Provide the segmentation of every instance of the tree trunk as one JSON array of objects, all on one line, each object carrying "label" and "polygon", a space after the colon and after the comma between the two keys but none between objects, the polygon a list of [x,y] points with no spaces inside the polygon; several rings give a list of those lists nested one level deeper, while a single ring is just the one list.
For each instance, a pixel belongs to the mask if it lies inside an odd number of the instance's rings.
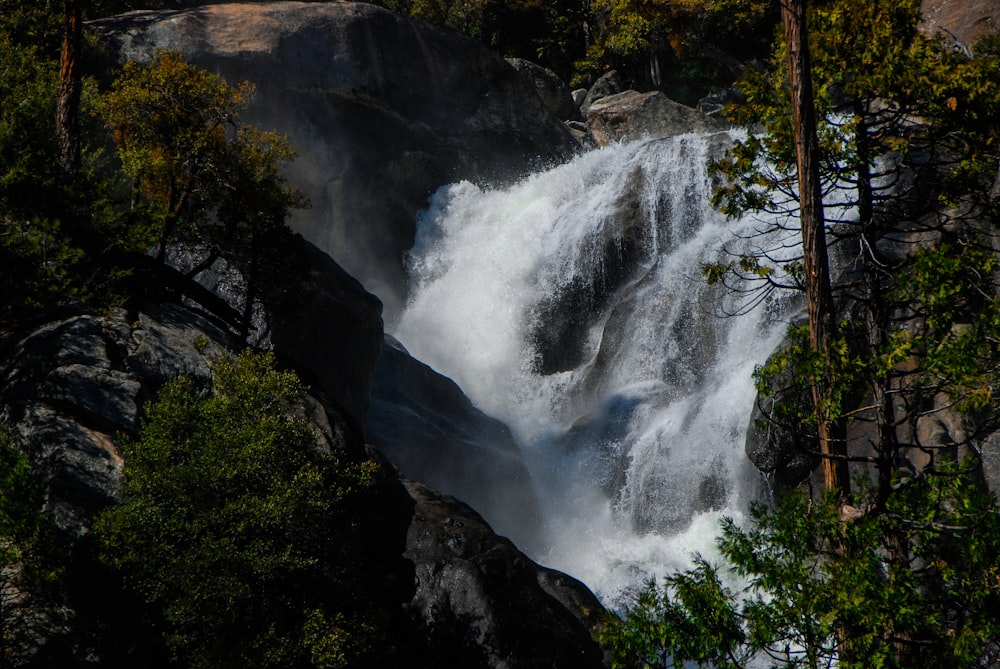
[{"label": "tree trunk", "polygon": [[65,0],[64,32],[60,58],[59,81],[56,120],[56,131],[59,150],[59,164],[64,173],[72,178],[80,167],[80,149],[79,110],[82,84],[79,63],[79,59],[82,43],[82,0]]},{"label": "tree trunk", "polygon": [[[868,121],[871,115],[871,101],[859,99],[854,102],[854,114],[858,121],[855,138],[856,152],[858,219],[864,298],[864,321],[868,359],[876,360],[886,345],[886,334],[890,316],[890,309],[885,296],[884,278],[889,274],[886,265],[877,248],[877,242],[884,234],[874,217],[874,193],[871,170],[873,152]],[[871,405],[874,409],[875,436],[873,441],[877,462],[877,487],[876,496],[871,508],[876,511],[883,510],[892,489],[892,476],[899,449],[895,415],[891,394],[894,375],[891,371],[880,375],[876,371],[871,378]]]},{"label": "tree trunk", "polygon": [[816,121],[812,94],[805,18],[806,0],[782,0],[781,7],[786,45],[794,138],[797,160],[800,214],[811,348],[822,362],[822,375],[811,384],[816,417],[825,490],[849,492],[849,478],[846,457],[846,443],[836,433],[836,425],[830,414],[830,404],[832,381],[828,359],[828,349],[835,330],[834,310],[826,244]]}]

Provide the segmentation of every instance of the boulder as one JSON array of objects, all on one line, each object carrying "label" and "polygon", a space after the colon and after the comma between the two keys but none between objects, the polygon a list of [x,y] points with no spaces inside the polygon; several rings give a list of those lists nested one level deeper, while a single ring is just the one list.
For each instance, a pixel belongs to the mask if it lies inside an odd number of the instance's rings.
[{"label": "boulder", "polygon": [[747,101],[745,96],[737,87],[729,87],[713,92],[699,100],[696,106],[697,111],[708,116],[719,117],[728,105],[735,104],[743,104]]},{"label": "boulder", "polygon": [[215,4],[181,10],[138,11],[88,24],[125,59],[148,60],[156,49],[180,49],[190,62],[218,73],[231,82],[248,80],[256,84],[256,94],[244,118],[257,126],[287,134],[300,155],[288,169],[288,178],[310,198],[312,208],[294,215],[292,225],[383,300],[389,320],[398,312],[405,294],[404,252],[412,245],[416,213],[426,206],[428,196],[441,185],[464,180],[491,182],[517,178],[537,167],[566,159],[578,148],[570,132],[549,112],[530,84],[499,56],[480,43],[361,2],[272,2],[245,4]]},{"label": "boulder", "polygon": [[578,116],[578,107],[567,85],[552,71],[530,61],[518,58],[508,58],[507,60],[534,88],[539,97],[550,111],[561,120],[568,120],[572,117]]},{"label": "boulder", "polygon": [[722,123],[693,109],[670,100],[660,90],[643,93],[630,90],[600,98],[590,105],[587,114],[587,123],[596,142],[601,146],[616,142],[624,142],[647,138],[665,138],[688,133],[717,131],[725,127]]},{"label": "boulder", "polygon": [[536,565],[505,539],[496,536],[489,527],[469,506],[418,483],[404,481],[405,490],[412,503],[412,516],[407,530],[404,557],[414,565],[416,589],[407,609],[426,640],[431,653],[439,659],[439,666],[492,669],[582,669],[604,667],[603,652],[593,640],[593,633],[601,623],[603,608],[586,587],[566,575]]},{"label": "boulder", "polygon": [[611,70],[597,79],[587,92],[579,106],[582,116],[586,117],[590,107],[593,103],[602,98],[622,92],[626,89],[624,84],[620,76],[617,71]]},{"label": "boulder", "polygon": [[1000,28],[1000,5],[994,0],[923,0],[921,6],[921,29],[925,34],[942,37],[956,51],[971,55],[976,41],[986,34]]},{"label": "boulder", "polygon": [[521,546],[530,545],[536,538],[533,533],[538,521],[537,500],[530,475],[507,426],[479,411],[453,381],[413,358],[395,341],[387,338],[379,357],[373,386],[371,408],[365,430],[367,441],[384,453],[406,478],[418,480],[457,497],[470,504],[490,520],[491,524],[506,535],[515,538]]},{"label": "boulder", "polygon": [[42,326],[18,342],[2,368],[0,392],[0,417],[13,429],[34,468],[47,483],[48,510],[67,537],[84,536],[94,512],[118,498],[122,464],[114,444],[119,435],[137,432],[143,404],[153,398],[165,381],[182,373],[204,381],[210,378],[210,359],[236,344],[229,335],[203,316],[179,306],[153,305],[133,313],[120,310],[104,315],[83,312]]},{"label": "boulder", "polygon": [[[819,458],[813,454],[818,450],[818,443],[814,432],[805,433],[801,430],[793,430],[770,419],[768,413],[774,411],[775,402],[773,398],[764,399],[759,398],[755,404],[747,430],[745,440],[745,451],[748,458],[755,467],[766,476],[773,488],[780,489],[788,489],[806,481],[814,473],[820,462]],[[809,398],[799,398],[805,403]]]}]

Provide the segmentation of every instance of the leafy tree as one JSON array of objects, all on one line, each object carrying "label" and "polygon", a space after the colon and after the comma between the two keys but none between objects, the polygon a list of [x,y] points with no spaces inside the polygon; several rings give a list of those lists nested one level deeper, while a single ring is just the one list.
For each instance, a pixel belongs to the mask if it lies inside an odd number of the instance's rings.
[{"label": "leafy tree", "polygon": [[286,282],[296,269],[272,251],[289,241],[290,233],[284,223],[290,210],[307,204],[302,195],[285,181],[280,169],[295,156],[285,137],[262,131],[240,122],[239,117],[254,89],[246,82],[235,88],[216,75],[190,65],[178,52],[160,51],[146,64],[128,62],[99,107],[113,132],[124,171],[134,181],[133,217],[155,223],[156,257],[163,263],[169,243],[180,241],[203,250],[203,258],[187,273],[190,278],[221,258],[240,270],[245,281],[242,335],[247,336],[251,313],[263,287]]},{"label": "leafy tree", "polygon": [[[992,148],[997,137],[1000,100],[997,57],[987,48],[970,61],[917,34],[918,1],[888,4],[840,0],[815,6],[810,14],[815,102],[818,116],[821,177],[826,195],[825,223],[832,255],[856,259],[833,286],[837,296],[836,329],[827,346],[815,351],[811,363],[795,352],[762,369],[761,383],[770,389],[777,374],[825,378],[829,419],[872,425],[848,448],[848,460],[873,470],[880,483],[874,505],[885,503],[896,463],[923,450],[938,452],[975,447],[975,441],[997,424],[986,400],[1000,359],[997,351],[972,344],[972,336],[990,340],[997,305],[992,280],[990,228],[994,224],[996,163]],[[778,66],[770,73],[751,72],[746,84],[749,104],[733,112],[735,120],[764,129],[741,142],[716,168],[726,179],[717,201],[729,215],[761,210],[783,217],[785,228],[733,262],[705,268],[710,280],[725,280],[728,271],[767,290],[805,287],[803,256],[789,257],[786,250],[799,234],[795,153],[787,114],[789,101]],[[947,404],[979,410],[968,416],[965,434],[954,433],[943,444],[926,443],[921,426]],[[798,367],[786,364],[798,357]]]},{"label": "leafy tree", "polygon": [[[811,64],[798,75],[785,69],[799,47],[791,35],[777,49],[770,69],[750,71],[743,85],[749,103],[732,111],[751,131],[715,168],[721,184],[717,202],[728,213],[766,212],[780,222],[751,239],[751,250],[704,271],[711,282],[737,277],[767,290],[804,290],[813,301],[808,243],[798,256],[788,252],[809,232],[805,202],[816,195],[802,183],[803,170],[818,170],[824,198],[818,209],[830,254],[850,261],[832,287],[836,297],[825,312],[833,322],[826,342],[817,342],[811,327],[789,329],[789,344],[756,373],[761,394],[783,394],[783,408],[771,416],[787,429],[813,437],[810,452],[822,461],[850,466],[847,485],[836,481],[822,501],[792,492],[772,510],[756,507],[749,531],[725,522],[720,547],[727,564],[749,583],[739,594],[722,586],[725,572],[704,562],[643,592],[623,621],[612,622],[607,639],[623,666],[689,661],[702,665],[744,667],[753,661],[788,666],[899,667],[992,665],[997,641],[997,505],[983,492],[980,446],[1000,423],[992,393],[1000,366],[1000,317],[993,232],[997,221],[996,156],[1000,95],[995,45],[985,42],[970,60],[917,33],[919,2],[879,3],[833,0],[812,4],[806,16]],[[817,116],[816,161],[803,161],[795,81],[808,77]],[[815,447],[824,420],[842,424],[838,449]]]},{"label": "leafy tree", "polygon": [[766,52],[777,19],[776,4],[762,0],[592,0],[588,22],[590,33],[587,55],[577,67],[593,75],[611,68],[620,70],[640,88],[665,88],[674,98],[691,104],[713,87],[727,86],[738,76],[740,60],[750,60]]},{"label": "leafy tree", "polygon": [[54,523],[44,511],[44,490],[31,471],[27,457],[17,448],[8,432],[4,429],[0,434],[0,667],[15,666],[22,646],[32,641],[34,629],[40,622],[40,608],[57,600],[62,570]]},{"label": "leafy tree", "polygon": [[[726,566],[720,569],[699,558],[692,569],[667,577],[662,584],[648,583],[623,618],[613,618],[601,635],[614,656],[613,668],[701,666],[732,669],[757,666],[873,668],[990,667],[997,657],[994,641],[1000,631],[1000,586],[996,580],[1000,530],[993,497],[977,493],[969,474],[950,469],[924,478],[889,503],[889,513],[867,515],[849,523],[843,523],[836,494],[816,502],[800,491],[789,493],[772,509],[758,504],[752,509],[753,527],[745,530],[729,520],[724,521],[718,544]],[[885,535],[898,539],[891,548],[884,543]]]},{"label": "leafy tree", "polygon": [[72,292],[71,272],[80,252],[62,233],[59,174],[53,159],[56,150],[53,131],[55,108],[54,65],[39,47],[21,42],[36,30],[35,15],[15,14],[0,28],[0,277],[4,284],[4,295],[0,305],[0,319],[15,311],[47,303]]},{"label": "leafy tree", "polygon": [[248,82],[235,89],[218,76],[187,64],[181,53],[160,51],[148,65],[129,61],[101,106],[102,115],[113,132],[125,173],[134,180],[137,198],[142,198],[147,206],[143,213],[158,221],[157,258],[164,259],[168,242],[175,240],[179,226],[186,224],[192,227],[205,223],[218,191],[217,175],[228,168],[229,129],[234,128],[239,111],[246,105],[252,90]]},{"label": "leafy tree", "polygon": [[126,476],[122,504],[107,511],[95,525],[107,561],[122,571],[127,587],[162,611],[165,627],[161,631],[178,667],[253,667],[360,666],[379,657],[379,649],[368,646],[377,629],[365,610],[366,590],[378,590],[377,585],[357,582],[364,570],[354,505],[374,481],[372,462],[350,462],[338,454],[320,451],[311,425],[299,416],[304,389],[293,374],[275,371],[271,355],[248,353],[215,362],[213,386],[205,393],[184,377],[165,386],[158,401],[149,407],[139,438],[122,445]]},{"label": "leafy tree", "polygon": [[96,83],[91,76],[82,77],[80,88],[78,155],[72,170],[63,169],[60,159],[60,147],[54,123],[58,98],[59,11],[42,3],[11,3],[10,12],[0,16],[0,273],[5,289],[0,299],[0,320],[7,326],[29,321],[39,312],[84,299],[103,304],[114,301],[119,279],[131,269],[121,259],[122,252],[148,247],[150,241],[142,235],[136,221],[122,215],[120,171],[107,158],[107,132],[95,118]]}]

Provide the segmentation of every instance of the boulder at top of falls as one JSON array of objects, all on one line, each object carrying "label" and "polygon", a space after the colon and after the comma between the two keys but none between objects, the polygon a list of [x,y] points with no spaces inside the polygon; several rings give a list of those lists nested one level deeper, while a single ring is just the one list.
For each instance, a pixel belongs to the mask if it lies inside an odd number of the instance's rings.
[{"label": "boulder at top of falls", "polygon": [[625,87],[620,76],[616,70],[611,70],[597,79],[587,92],[580,106],[581,113],[585,118],[588,113],[589,109],[594,102],[605,97],[623,92]]},{"label": "boulder at top of falls", "polygon": [[551,70],[527,60],[518,58],[508,58],[507,61],[524,77],[531,83],[539,97],[550,111],[558,118],[562,120],[568,120],[576,115],[577,106],[567,85]]},{"label": "boulder at top of falls", "polygon": [[384,302],[390,319],[399,311],[405,290],[404,254],[413,242],[416,213],[426,206],[428,196],[440,186],[465,179],[486,182],[517,178],[540,166],[565,160],[577,150],[577,143],[560,121],[547,109],[529,83],[500,56],[478,42],[362,2],[275,2],[247,4],[215,4],[181,10],[137,11],[89,24],[126,59],[148,60],[156,49],[178,49],[194,64],[218,73],[231,82],[252,81],[257,91],[244,119],[265,129],[286,133],[299,154],[288,170],[288,179],[308,196],[312,207],[293,216],[292,226],[338,262]]},{"label": "boulder at top of falls", "polygon": [[660,91],[642,93],[632,90],[601,98],[590,105],[587,114],[587,123],[596,142],[601,146],[616,142],[624,142],[647,138],[665,138],[688,133],[717,131],[725,127],[722,123],[694,109],[673,101]]}]

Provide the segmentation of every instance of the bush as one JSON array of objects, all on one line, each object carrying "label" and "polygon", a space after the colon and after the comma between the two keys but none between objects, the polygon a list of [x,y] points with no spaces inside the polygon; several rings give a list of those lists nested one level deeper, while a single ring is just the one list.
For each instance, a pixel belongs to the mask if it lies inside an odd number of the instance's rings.
[{"label": "bush", "polygon": [[165,386],[158,401],[149,407],[139,438],[122,445],[126,477],[122,504],[107,511],[96,524],[104,559],[121,571],[127,587],[163,613],[162,634],[177,666],[210,668],[346,666],[370,651],[365,644],[378,627],[365,616],[366,584],[361,579],[360,537],[352,506],[374,482],[374,464],[346,462],[339,454],[321,452],[311,425],[297,416],[305,392],[294,374],[275,371],[271,355],[246,353],[215,362],[212,387],[202,392],[191,379],[182,378]]}]

